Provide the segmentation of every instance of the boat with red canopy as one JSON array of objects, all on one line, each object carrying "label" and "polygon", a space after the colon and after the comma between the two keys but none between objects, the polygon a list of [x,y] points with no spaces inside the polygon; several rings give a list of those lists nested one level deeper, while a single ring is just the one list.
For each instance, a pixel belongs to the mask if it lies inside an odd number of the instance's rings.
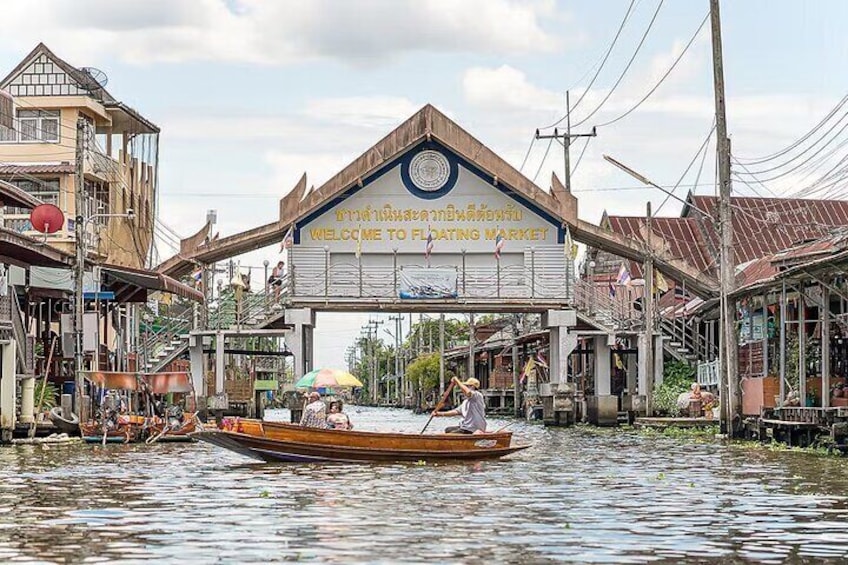
[{"label": "boat with red canopy", "polygon": [[161,373],[149,373],[142,375],[148,393],[155,398],[159,397],[163,400],[154,400],[153,415],[149,417],[147,424],[147,444],[159,441],[192,441],[190,434],[197,431],[201,428],[197,415],[194,389],[190,375],[186,372],[163,372]]}]

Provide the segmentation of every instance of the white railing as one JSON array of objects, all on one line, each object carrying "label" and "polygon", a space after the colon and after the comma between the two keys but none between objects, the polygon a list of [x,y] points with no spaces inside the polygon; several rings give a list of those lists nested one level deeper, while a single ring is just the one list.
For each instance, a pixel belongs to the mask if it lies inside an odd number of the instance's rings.
[{"label": "white railing", "polygon": [[720,379],[719,360],[714,360],[714,361],[703,363],[699,363],[697,367],[697,381],[700,386],[718,386]]},{"label": "white railing", "polygon": [[[398,298],[400,290],[401,273],[404,268],[423,268],[417,265],[394,266],[361,266],[355,263],[337,263],[323,267],[315,265],[293,266],[284,283],[284,295],[288,298]],[[574,284],[565,273],[556,273],[549,270],[542,271],[523,265],[484,267],[433,266],[433,268],[446,269],[456,269],[457,299],[507,299],[511,298],[571,301],[574,295]]]}]

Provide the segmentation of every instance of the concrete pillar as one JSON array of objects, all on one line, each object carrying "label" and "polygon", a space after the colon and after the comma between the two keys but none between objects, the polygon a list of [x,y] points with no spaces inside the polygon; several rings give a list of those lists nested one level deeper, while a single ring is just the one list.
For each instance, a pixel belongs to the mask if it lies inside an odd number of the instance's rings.
[{"label": "concrete pillar", "polygon": [[21,380],[21,407],[19,419],[21,423],[30,424],[35,421],[35,378],[30,376]]},{"label": "concrete pillar", "polygon": [[0,346],[0,382],[0,430],[2,430],[2,440],[11,440],[11,434],[15,427],[16,421],[16,375],[15,371],[16,353],[16,343],[13,339],[8,343]]},{"label": "concrete pillar", "polygon": [[294,355],[294,378],[295,382],[314,368],[313,361],[313,331],[315,324],[315,314],[309,307],[299,309],[287,309],[284,314],[285,323],[294,325],[293,331],[288,339],[291,351]]},{"label": "concrete pillar", "polygon": [[663,357],[663,337],[660,335],[654,335],[654,382],[657,386],[663,383],[664,364]]},{"label": "concrete pillar", "polygon": [[550,380],[552,387],[567,380],[567,363],[568,357],[577,347],[577,335],[567,330],[576,325],[576,315],[575,311],[557,310],[550,310],[543,314],[542,326],[550,330],[550,357],[549,362]]},{"label": "concrete pillar", "polygon": [[216,362],[215,385],[215,394],[219,394],[224,392],[225,388],[225,340],[223,332],[218,331],[216,334],[215,340],[216,344]]},{"label": "concrete pillar", "polygon": [[638,353],[637,368],[637,383],[638,387],[637,392],[640,395],[647,395],[648,393],[650,380],[647,374],[646,361],[646,355],[647,339],[645,333],[640,333],[637,339],[637,349]]},{"label": "concrete pillar", "polygon": [[192,382],[198,402],[198,406],[206,404],[200,402],[200,398],[204,398],[209,394],[206,390],[206,382],[204,372],[203,349],[203,337],[196,335],[190,335],[189,340],[189,346],[190,368]]},{"label": "concrete pillar", "polygon": [[638,360],[636,355],[628,354],[626,357],[626,385],[628,392],[628,394],[633,395],[637,394],[638,386]]},{"label": "concrete pillar", "polygon": [[594,382],[595,394],[599,396],[607,395],[611,395],[611,352],[607,336],[596,336],[594,339]]}]

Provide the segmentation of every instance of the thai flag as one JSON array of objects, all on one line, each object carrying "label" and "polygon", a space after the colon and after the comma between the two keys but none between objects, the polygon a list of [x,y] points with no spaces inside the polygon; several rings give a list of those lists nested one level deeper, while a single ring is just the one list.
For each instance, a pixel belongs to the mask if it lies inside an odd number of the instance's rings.
[{"label": "thai flag", "polygon": [[536,363],[542,367],[547,369],[548,368],[548,364],[541,351],[542,350],[538,350],[536,354],[535,361]]},{"label": "thai flag", "polygon": [[198,268],[197,270],[192,273],[192,278],[194,281],[195,286],[199,286],[201,282],[203,273],[202,268]]},{"label": "thai flag", "polygon": [[430,258],[434,245],[434,239],[432,230],[428,225],[428,233],[425,246],[425,258],[428,259]]},{"label": "thai flag", "polygon": [[609,281],[609,294],[610,298],[615,298],[616,294],[616,291],[615,286],[612,281]]},{"label": "thai flag", "polygon": [[503,230],[499,229],[496,236],[495,241],[495,250],[494,254],[496,259],[500,259],[502,249],[504,248],[506,241],[503,235]]},{"label": "thai flag", "polygon": [[631,282],[631,275],[629,271],[626,267],[624,263],[622,263],[619,270],[616,283],[623,286],[629,286]]}]

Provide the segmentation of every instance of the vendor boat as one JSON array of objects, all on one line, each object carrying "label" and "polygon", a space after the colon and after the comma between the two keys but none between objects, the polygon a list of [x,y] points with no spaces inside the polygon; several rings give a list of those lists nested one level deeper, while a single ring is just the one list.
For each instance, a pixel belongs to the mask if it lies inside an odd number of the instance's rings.
[{"label": "vendor boat", "polygon": [[[183,411],[183,403],[190,409],[195,408],[194,393],[194,388],[189,374],[185,372],[166,372],[164,373],[150,373],[142,376],[147,388],[148,393],[155,399],[154,406],[162,410],[155,410],[154,415],[148,419],[147,428],[147,443],[160,442],[193,441],[191,434],[203,428],[197,417],[197,412]],[[176,401],[179,396],[184,397],[182,403]],[[171,404],[165,404],[170,397]]]},{"label": "vendor boat", "polygon": [[129,443],[137,441],[141,438],[144,431],[146,420],[144,416],[132,412],[139,402],[140,382],[136,372],[116,372],[94,371],[84,373],[84,378],[103,393],[97,409],[88,412],[94,414],[94,418],[79,423],[82,438],[89,443]]},{"label": "vendor boat", "polygon": [[253,458],[268,462],[333,462],[446,461],[496,459],[530,447],[530,445],[511,445],[512,432],[502,432],[471,434],[412,434],[350,431],[304,427],[300,425],[247,419],[224,419],[222,429],[206,430],[191,435],[195,438]]}]

